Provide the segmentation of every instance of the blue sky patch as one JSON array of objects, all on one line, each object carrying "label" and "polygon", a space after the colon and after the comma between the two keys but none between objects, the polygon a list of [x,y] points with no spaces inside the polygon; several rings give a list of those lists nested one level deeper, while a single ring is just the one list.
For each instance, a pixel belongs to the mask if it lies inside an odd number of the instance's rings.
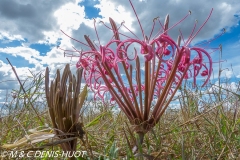
[{"label": "blue sky patch", "polygon": [[1,52],[0,53],[0,58],[4,63],[8,64],[8,61],[5,59],[8,58],[14,67],[15,65],[17,68],[22,67],[26,67],[33,68],[36,66],[33,64],[31,64],[26,60],[22,57],[20,56],[16,56],[16,57],[9,54],[8,54]]},{"label": "blue sky patch", "polygon": [[56,46],[60,46],[61,44],[61,42],[62,38],[58,38],[56,44]]},{"label": "blue sky patch", "polygon": [[77,4],[80,6],[84,6],[85,8],[86,18],[90,19],[98,17],[102,18],[99,14],[100,10],[99,9],[94,7],[94,5],[99,4],[99,1],[95,0],[85,0]]},{"label": "blue sky patch", "polygon": [[[240,36],[239,29],[240,31],[240,22],[239,20],[238,25],[236,25],[230,28],[228,28],[224,34],[216,40],[215,39],[212,43],[212,45],[216,45],[222,43],[224,44],[222,45],[227,44],[228,44],[236,42],[239,40]],[[237,34],[239,35],[236,35]]]},{"label": "blue sky patch", "polygon": [[0,48],[13,47],[22,46],[22,43],[26,41],[12,40],[11,42],[9,39],[5,38],[3,39],[1,39],[0,42]]},{"label": "blue sky patch", "polygon": [[36,44],[31,44],[29,47],[38,51],[39,51],[40,55],[43,55],[41,56],[46,55],[46,53],[50,51],[52,47],[52,45],[45,44],[41,44],[35,43]]}]

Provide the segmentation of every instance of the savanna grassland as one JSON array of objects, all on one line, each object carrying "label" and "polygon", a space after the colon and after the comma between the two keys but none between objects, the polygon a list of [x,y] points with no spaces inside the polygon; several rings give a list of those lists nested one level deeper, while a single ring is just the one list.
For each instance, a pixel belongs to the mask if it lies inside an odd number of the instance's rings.
[{"label": "savanna grassland", "polygon": [[[239,105],[240,95],[237,94],[239,90],[239,82],[236,82],[237,86],[233,87],[228,79],[222,79],[221,84],[225,83],[225,87],[218,86],[217,83],[213,84],[209,83],[205,88],[197,87],[193,88],[191,83],[184,82],[173,99],[179,103],[176,108],[169,107],[154,128],[148,131],[145,136],[143,142],[136,153],[134,149],[138,135],[133,131],[133,127],[129,122],[125,115],[118,109],[117,105],[111,105],[97,101],[92,100],[90,96],[86,94],[79,113],[78,123],[81,129],[77,129],[77,133],[69,132],[70,136],[67,135],[67,131],[62,135],[56,133],[56,129],[53,125],[48,109],[44,85],[45,81],[45,76],[43,72],[37,74],[33,74],[24,81],[22,81],[19,90],[13,90],[6,95],[6,101],[1,108],[0,139],[1,151],[59,151],[63,150],[62,144],[74,140],[76,141],[76,151],[86,151],[86,155],[77,159],[236,159],[240,158],[240,124]],[[46,156],[45,159],[51,159]]]}]

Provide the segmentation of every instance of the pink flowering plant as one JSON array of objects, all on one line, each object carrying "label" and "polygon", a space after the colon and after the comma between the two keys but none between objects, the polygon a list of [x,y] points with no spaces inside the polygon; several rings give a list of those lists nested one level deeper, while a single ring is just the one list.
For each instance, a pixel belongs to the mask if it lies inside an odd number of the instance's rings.
[{"label": "pink flowering plant", "polygon": [[[122,23],[120,26],[117,26],[113,19],[109,18],[110,22],[110,27],[103,23],[113,34],[112,38],[104,45],[100,43],[98,33],[95,27],[95,30],[99,44],[97,46],[86,34],[84,37],[87,43],[81,42],[69,36],[72,39],[90,48],[85,51],[75,49],[70,52],[78,52],[80,56],[77,64],[77,68],[83,68],[83,72],[84,78],[88,86],[94,93],[94,98],[99,98],[103,101],[107,100],[114,104],[116,103],[124,113],[134,127],[135,131],[140,136],[140,143],[143,142],[144,135],[158,123],[165,110],[166,110],[180,86],[183,80],[192,78],[195,86],[197,77],[204,77],[204,82],[202,86],[206,85],[210,78],[212,71],[212,60],[210,55],[205,48],[197,47],[192,47],[190,44],[211,16],[212,10],[204,23],[195,32],[196,22],[189,36],[185,41],[181,32],[176,42],[171,38],[168,33],[172,28],[181,23],[192,13],[190,12],[182,19],[169,28],[169,16],[167,15],[163,26],[158,17],[154,19],[152,29],[149,37],[145,34],[139,19],[131,1],[130,3],[138,21],[142,34],[142,38],[139,38]],[[128,36],[119,30],[123,27],[128,30],[133,36]],[[157,33],[153,36],[157,24],[161,26]],[[70,50],[65,50],[65,54],[73,56],[66,51]],[[96,21],[93,22],[95,26]]]}]

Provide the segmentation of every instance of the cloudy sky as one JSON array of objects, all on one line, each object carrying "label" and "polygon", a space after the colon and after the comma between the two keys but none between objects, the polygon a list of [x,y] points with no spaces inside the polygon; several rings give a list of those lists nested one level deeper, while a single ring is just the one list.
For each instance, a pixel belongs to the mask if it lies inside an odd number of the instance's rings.
[{"label": "cloudy sky", "polygon": [[[55,73],[56,69],[61,67],[67,63],[71,63],[74,70],[77,58],[65,58],[63,52],[57,46],[66,49],[70,49],[74,46],[80,49],[81,45],[71,40],[60,31],[62,30],[69,35],[84,42],[83,35],[89,35],[93,40],[97,40],[94,28],[94,18],[95,20],[101,43],[103,44],[108,41],[112,34],[103,24],[98,22],[103,21],[107,26],[109,17],[113,18],[119,26],[124,21],[126,26],[137,35],[141,36],[139,25],[130,4],[128,0],[60,0],[56,1],[52,0],[0,0],[0,101],[4,101],[3,96],[18,86],[15,75],[12,70],[6,59],[7,57],[16,69],[21,80],[25,79],[33,73],[44,71],[46,66],[49,66],[51,73]],[[213,12],[210,19],[201,31],[196,37],[193,45],[203,41],[209,40],[220,34],[222,29],[226,27],[226,33],[222,36],[211,43],[209,47],[216,48],[221,44],[223,46],[222,59],[222,68],[225,69],[223,74],[230,78],[231,77],[236,79],[240,78],[240,28],[239,24],[240,20],[240,0],[213,0],[215,1],[203,0],[196,1],[190,0],[131,0],[135,8],[144,30],[148,36],[152,27],[153,19],[158,16],[163,23],[166,14],[170,14],[170,27],[186,16],[191,9],[191,14],[184,22],[170,30],[170,35],[176,38],[180,29],[184,37],[188,37],[192,30],[196,19],[198,22],[197,28],[204,22],[213,7]],[[212,53],[213,60],[219,63],[219,51]],[[218,63],[216,63],[214,70],[216,74],[218,70]]]}]

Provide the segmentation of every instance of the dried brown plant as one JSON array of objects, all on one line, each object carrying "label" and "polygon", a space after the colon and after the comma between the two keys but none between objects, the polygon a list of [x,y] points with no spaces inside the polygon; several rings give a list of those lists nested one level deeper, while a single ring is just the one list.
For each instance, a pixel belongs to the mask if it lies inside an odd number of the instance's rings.
[{"label": "dried brown plant", "polygon": [[61,144],[61,148],[65,151],[76,151],[77,141],[77,137],[83,140],[83,136],[85,132],[82,130],[83,125],[79,122],[80,112],[87,94],[87,87],[86,85],[81,93],[80,93],[82,74],[82,69],[78,69],[76,77],[71,73],[69,64],[67,64],[63,72],[62,77],[60,75],[60,70],[58,69],[56,74],[56,78],[52,81],[49,88],[49,70],[47,66],[45,76],[45,90],[48,107],[50,117],[55,131],[57,136],[62,139],[67,139],[71,140]]}]

